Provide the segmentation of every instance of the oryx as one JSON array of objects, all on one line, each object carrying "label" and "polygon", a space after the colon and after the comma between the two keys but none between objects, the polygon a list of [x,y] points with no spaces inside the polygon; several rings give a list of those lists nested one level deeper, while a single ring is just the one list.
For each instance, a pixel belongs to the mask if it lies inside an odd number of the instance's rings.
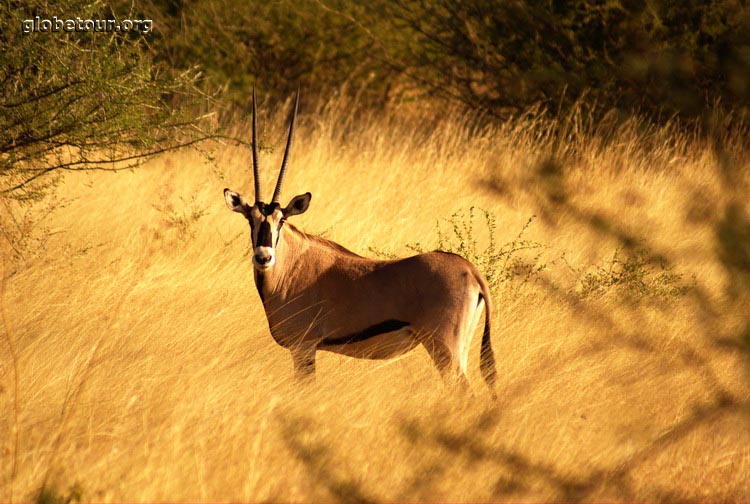
[{"label": "oryx", "polygon": [[261,197],[256,130],[256,104],[253,90],[252,107],[252,149],[255,196],[254,203],[246,202],[240,194],[224,188],[225,201],[229,209],[242,214],[250,223],[255,284],[266,314],[271,334],[278,344],[290,350],[297,376],[308,377],[314,375],[316,351],[323,350],[361,358],[384,359],[402,354],[422,344],[444,377],[456,377],[462,384],[468,384],[466,378],[470,341],[482,310],[485,314],[480,367],[484,379],[493,390],[496,372],[490,337],[491,298],[487,283],[474,265],[458,255],[436,251],[396,260],[376,260],[363,257],[327,239],[305,233],[286,220],[307,210],[311,200],[311,192],[296,196],[284,207],[280,206],[279,199],[291,148],[299,97],[297,93],[278,180],[270,203],[265,203]]}]

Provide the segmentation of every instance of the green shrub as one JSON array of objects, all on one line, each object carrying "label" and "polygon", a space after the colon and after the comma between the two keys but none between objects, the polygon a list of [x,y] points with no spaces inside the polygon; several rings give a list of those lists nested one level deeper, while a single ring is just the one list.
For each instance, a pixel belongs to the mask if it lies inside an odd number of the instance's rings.
[{"label": "green shrub", "polygon": [[[490,212],[472,206],[467,213],[457,212],[447,219],[439,219],[436,224],[436,243],[434,247],[427,246],[420,242],[408,244],[406,248],[417,253],[422,253],[435,249],[457,254],[475,264],[487,280],[494,295],[517,296],[522,287],[535,284],[542,279],[542,274],[556,263],[556,259],[546,261],[542,256],[550,250],[548,246],[524,237],[536,217],[531,217],[513,240],[499,246],[496,236],[496,217]],[[640,248],[624,256],[618,248],[610,259],[588,267],[576,268],[570,265],[563,254],[559,257],[574,273],[576,280],[573,286],[563,289],[578,299],[596,299],[610,292],[614,292],[634,301],[646,298],[664,299],[682,297],[696,284],[695,278],[686,282],[683,274],[676,273],[671,266],[666,265],[646,248]],[[399,255],[369,247],[371,252],[382,258],[397,259]]]},{"label": "green shrub", "polygon": [[632,300],[637,300],[648,297],[661,298],[672,298],[684,296],[695,284],[695,279],[686,283],[682,274],[675,273],[672,267],[666,265],[661,261],[656,260],[647,248],[640,248],[622,258],[620,249],[615,251],[611,259],[604,261],[589,271],[575,270],[579,277],[576,293],[581,299],[601,297],[610,291],[614,291]]}]

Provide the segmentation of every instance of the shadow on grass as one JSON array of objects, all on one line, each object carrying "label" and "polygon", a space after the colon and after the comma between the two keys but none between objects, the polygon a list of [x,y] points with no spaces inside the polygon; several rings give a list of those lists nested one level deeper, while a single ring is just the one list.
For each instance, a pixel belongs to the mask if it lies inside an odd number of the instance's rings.
[{"label": "shadow on grass", "polygon": [[[717,376],[712,365],[713,358],[719,354],[735,356],[747,365],[750,361],[750,225],[749,204],[736,189],[742,186],[741,166],[727,161],[731,157],[722,155],[721,146],[713,146],[718,149],[725,202],[710,209],[703,208],[699,218],[714,230],[716,256],[723,266],[727,281],[725,294],[719,307],[700,286],[692,287],[685,299],[700,322],[700,346],[682,340],[670,347],[668,356],[655,346],[656,336],[643,331],[645,317],[637,304],[629,305],[630,319],[626,325],[593,304],[583,302],[548,279],[540,283],[547,295],[568,306],[575,315],[583,320],[594,321],[603,328],[590,344],[564,358],[539,356],[534,367],[528,370],[528,378],[515,382],[502,394],[507,402],[523,396],[565,367],[582,358],[623,348],[642,353],[657,362],[662,372],[680,372],[689,368],[708,393],[708,399],[688,406],[691,413],[672,424],[666,431],[637,449],[629,456],[608,467],[577,477],[565,476],[556,468],[531,459],[521,453],[499,449],[491,449],[477,442],[478,425],[458,433],[431,430],[407,421],[403,427],[404,435],[415,443],[437,444],[447,451],[471,459],[490,461],[514,475],[512,479],[500,478],[495,485],[496,498],[507,497],[537,480],[554,489],[555,499],[567,501],[581,501],[606,488],[613,488],[624,500],[638,498],[629,480],[633,471],[699,427],[727,414],[740,413],[750,421],[750,402],[747,387],[739,393],[728,390]],[[569,216],[604,238],[616,240],[623,248],[631,250],[643,244],[661,261],[670,264],[670,255],[667,250],[660,250],[652,243],[624,230],[625,226],[600,212],[587,210],[572,201],[562,163],[549,159],[541,162],[533,179],[519,189],[532,197],[541,217],[551,224],[561,215]],[[650,492],[659,500],[691,499],[708,497],[687,495],[681,490],[654,488]],[[502,180],[491,180],[482,184],[507,200],[514,196]],[[742,318],[740,330],[727,335],[721,319],[728,313]],[[704,197],[696,187],[689,197],[698,202]],[[687,221],[696,220],[693,212],[686,216]]]},{"label": "shadow on grass", "polygon": [[[359,504],[369,504],[377,501],[366,494],[361,484],[354,479],[340,473],[349,469],[342,460],[334,460],[331,447],[318,440],[312,441],[306,438],[305,433],[317,431],[313,420],[302,416],[294,416],[288,415],[281,421],[281,432],[283,440],[294,456],[302,462],[315,483],[320,485],[328,491],[332,497],[342,502],[349,502]],[[356,471],[347,471],[352,474],[356,474]]]},{"label": "shadow on grass", "polygon": [[[481,442],[482,434],[494,427],[494,423],[483,420],[470,425],[459,432],[423,425],[415,421],[404,421],[402,425],[402,435],[417,447],[423,448],[430,446],[441,448],[446,455],[439,459],[433,458],[426,469],[405,489],[404,497],[426,489],[451,466],[462,460],[472,464],[485,463],[495,468],[495,475],[487,470],[487,477],[494,478],[492,499],[518,498],[518,493],[541,484],[552,490],[554,501],[581,502],[595,498],[595,494],[606,490],[614,491],[621,499],[630,500],[637,499],[642,490],[636,490],[631,479],[632,471],[647,463],[654,457],[704,424],[715,420],[722,415],[738,412],[750,413],[750,402],[738,403],[727,401],[698,408],[689,416],[673,425],[664,433],[626,457],[604,468],[593,470],[583,475],[574,476],[565,473],[552,464],[537,461],[526,455],[508,448],[490,447]],[[668,489],[653,486],[647,492],[660,501],[706,499],[706,496],[694,496]]]}]

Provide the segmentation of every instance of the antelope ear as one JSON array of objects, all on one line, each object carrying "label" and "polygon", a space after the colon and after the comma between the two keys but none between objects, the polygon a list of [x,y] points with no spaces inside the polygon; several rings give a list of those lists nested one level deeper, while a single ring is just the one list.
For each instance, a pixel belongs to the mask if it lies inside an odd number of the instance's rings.
[{"label": "antelope ear", "polygon": [[247,205],[245,201],[240,194],[239,194],[226,188],[224,190],[224,195],[226,204],[229,209],[239,213],[246,214]]},{"label": "antelope ear", "polygon": [[283,211],[285,217],[287,217],[304,213],[308,209],[311,198],[311,193],[307,191],[307,193],[300,195],[294,197]]}]

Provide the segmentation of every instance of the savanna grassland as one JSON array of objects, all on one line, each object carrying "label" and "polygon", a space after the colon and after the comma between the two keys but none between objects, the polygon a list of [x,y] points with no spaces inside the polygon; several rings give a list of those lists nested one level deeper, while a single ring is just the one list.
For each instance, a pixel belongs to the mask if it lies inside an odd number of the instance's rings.
[{"label": "savanna grassland", "polygon": [[[654,127],[637,120],[589,122],[583,112],[548,120],[532,113],[485,129],[466,116],[435,118],[416,109],[348,116],[346,102],[331,102],[317,115],[302,112],[282,200],[309,190],[313,195],[310,210],[294,223],[367,256],[404,255],[441,246],[464,254],[480,265],[494,286],[493,343],[498,369],[497,401],[491,399],[478,373],[479,337],[474,338],[470,363],[474,398],[445,386],[422,348],[394,361],[363,361],[320,352],[315,385],[295,384],[289,354],[272,340],[252,278],[247,222],[224,207],[223,187],[252,194],[249,149],[230,145],[219,147],[215,167],[193,150],[164,155],[135,171],[69,173],[58,188],[56,210],[42,218],[47,202],[35,208],[40,238],[13,249],[4,240],[3,321],[0,403],[0,500],[171,501],[589,501],[750,500],[750,397],[749,379],[750,221],[750,152],[743,134],[726,126],[704,137],[677,123]],[[263,186],[273,185],[284,142],[285,111],[261,111]]]}]

